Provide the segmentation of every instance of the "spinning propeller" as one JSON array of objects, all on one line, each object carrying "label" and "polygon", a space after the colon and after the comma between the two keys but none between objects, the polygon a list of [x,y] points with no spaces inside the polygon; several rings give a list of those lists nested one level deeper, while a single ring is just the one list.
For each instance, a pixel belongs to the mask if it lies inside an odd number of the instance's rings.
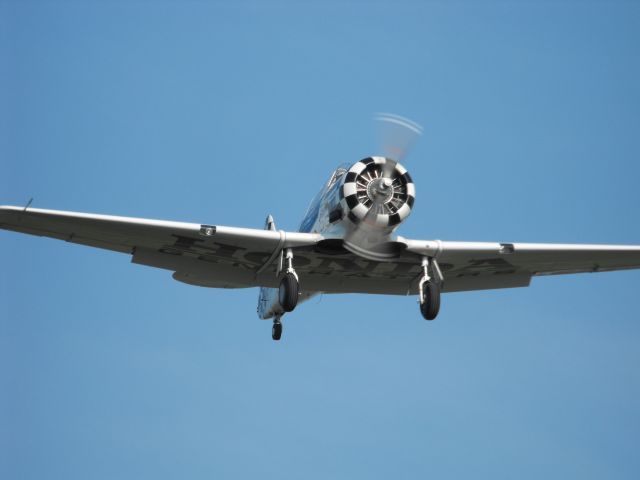
[{"label": "spinning propeller", "polygon": [[345,246],[354,252],[369,258],[380,259],[391,257],[395,253],[385,251],[384,244],[392,231],[409,213],[413,204],[415,192],[411,178],[399,162],[404,159],[417,139],[422,133],[422,127],[409,119],[393,114],[381,113],[373,117],[377,122],[381,153],[385,156],[366,159],[354,165],[350,171],[354,178],[355,188],[345,182],[344,191],[350,211],[349,219],[353,225],[345,237]]},{"label": "spinning propeller", "polygon": [[386,113],[380,113],[373,116],[378,126],[378,137],[380,144],[380,150],[384,156],[388,160],[385,170],[385,177],[391,175],[396,164],[402,161],[407,155],[417,139],[422,135],[423,130],[420,125],[404,117],[397,115]]}]

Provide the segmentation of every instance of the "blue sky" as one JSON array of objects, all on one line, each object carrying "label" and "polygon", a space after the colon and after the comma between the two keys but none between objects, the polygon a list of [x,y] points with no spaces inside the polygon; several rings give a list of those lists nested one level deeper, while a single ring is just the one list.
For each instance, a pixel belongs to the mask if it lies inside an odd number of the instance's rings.
[{"label": "blue sky", "polygon": [[[426,132],[406,163],[418,187],[415,208],[400,234],[423,239],[640,244],[638,177],[640,152],[640,4],[631,2],[0,2],[0,203],[51,208],[259,228],[269,212],[281,228],[296,229],[308,202],[335,165],[376,153],[372,113],[389,110],[422,123]],[[0,477],[13,479],[68,478],[440,478],[637,478],[640,473],[640,326],[637,299],[640,271],[535,279],[531,288],[446,295],[437,322],[422,321],[414,298],[354,295],[320,297],[286,317],[282,343],[270,341],[270,324],[255,317],[257,290],[221,291],[196,288],[174,282],[168,272],[132,265],[125,255],[1,231],[0,242]]]}]

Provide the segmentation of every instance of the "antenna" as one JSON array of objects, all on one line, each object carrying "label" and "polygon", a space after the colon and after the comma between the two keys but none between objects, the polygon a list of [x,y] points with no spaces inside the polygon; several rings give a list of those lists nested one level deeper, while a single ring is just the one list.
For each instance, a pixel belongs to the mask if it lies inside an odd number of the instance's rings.
[{"label": "antenna", "polygon": [[35,198],[31,197],[26,205],[23,210],[23,212],[27,212],[26,211],[31,205],[34,199]]}]

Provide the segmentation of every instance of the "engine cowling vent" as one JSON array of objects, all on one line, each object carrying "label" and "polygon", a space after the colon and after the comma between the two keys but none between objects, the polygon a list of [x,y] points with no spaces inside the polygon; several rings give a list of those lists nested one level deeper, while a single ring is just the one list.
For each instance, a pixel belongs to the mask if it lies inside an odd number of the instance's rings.
[{"label": "engine cowling vent", "polygon": [[409,174],[403,166],[384,157],[368,157],[354,164],[347,172],[344,183],[340,191],[340,203],[349,220],[356,225],[363,223],[376,227],[387,228],[394,228],[409,216],[415,200],[415,187]]}]

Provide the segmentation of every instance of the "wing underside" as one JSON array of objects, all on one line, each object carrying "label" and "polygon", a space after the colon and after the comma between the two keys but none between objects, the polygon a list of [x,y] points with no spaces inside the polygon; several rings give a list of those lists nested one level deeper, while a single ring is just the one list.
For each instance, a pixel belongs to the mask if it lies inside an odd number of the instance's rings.
[{"label": "wing underside", "polygon": [[277,266],[283,248],[294,248],[295,264],[303,292],[349,293],[415,294],[421,273],[421,259],[426,256],[436,258],[444,277],[443,291],[450,292],[527,286],[534,276],[618,270],[640,268],[640,246],[449,242],[397,239],[404,247],[393,261],[381,262],[364,259],[344,249],[339,239],[325,239],[318,234],[227,227],[208,224],[176,222],[14,207],[0,207],[0,228],[131,254],[133,263],[171,270],[176,280],[195,285],[220,288],[240,288],[257,286],[276,287],[278,283]]}]

